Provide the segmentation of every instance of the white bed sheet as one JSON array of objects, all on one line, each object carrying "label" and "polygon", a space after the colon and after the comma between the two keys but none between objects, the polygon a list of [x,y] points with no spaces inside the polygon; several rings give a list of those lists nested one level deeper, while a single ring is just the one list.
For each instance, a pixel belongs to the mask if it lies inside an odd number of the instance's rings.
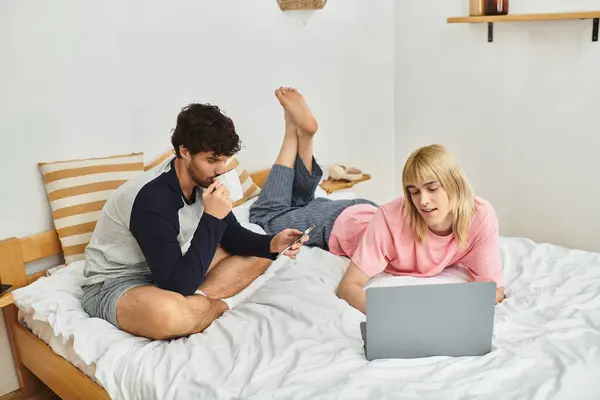
[{"label": "white bed sheet", "polygon": [[67,360],[78,368],[89,377],[95,381],[95,363],[88,365],[82,361],[76,352],[73,347],[73,337],[66,339],[60,335],[56,335],[51,325],[46,320],[38,320],[34,318],[35,311],[29,308],[28,312],[20,312],[19,315],[21,322],[35,335],[52,348],[54,352]]},{"label": "white bed sheet", "polygon": [[[203,333],[172,341],[152,341],[134,337],[118,330],[105,321],[88,317],[81,308],[80,297],[81,264],[75,264],[14,293],[17,305],[25,312],[29,310],[33,320],[44,321],[53,329],[55,340],[70,341],[80,363],[95,366],[94,376],[114,399],[269,399],[274,398],[297,399],[398,399],[600,399],[600,254],[571,250],[556,246],[537,244],[525,239],[502,238],[501,243],[508,297],[496,310],[493,351],[486,356],[458,358],[440,357],[412,360],[365,361],[359,327],[364,316],[336,297],[334,291],[347,265],[347,260],[318,249],[303,248],[297,261],[280,259],[246,302],[223,315]],[[459,268],[450,268],[435,278],[422,279],[381,275],[371,282],[378,285],[395,285],[465,281],[467,276]]]}]

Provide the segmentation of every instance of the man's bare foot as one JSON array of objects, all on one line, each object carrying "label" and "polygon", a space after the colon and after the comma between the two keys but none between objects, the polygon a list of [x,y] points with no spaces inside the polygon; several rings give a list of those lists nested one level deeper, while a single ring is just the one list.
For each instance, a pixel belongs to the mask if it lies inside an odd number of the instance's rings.
[{"label": "man's bare foot", "polygon": [[[296,89],[287,87],[281,87],[274,92],[277,98],[286,111],[293,117],[293,119],[303,133],[314,135],[318,129],[318,123],[312,114],[303,97]],[[286,113],[286,124],[288,115]]]}]

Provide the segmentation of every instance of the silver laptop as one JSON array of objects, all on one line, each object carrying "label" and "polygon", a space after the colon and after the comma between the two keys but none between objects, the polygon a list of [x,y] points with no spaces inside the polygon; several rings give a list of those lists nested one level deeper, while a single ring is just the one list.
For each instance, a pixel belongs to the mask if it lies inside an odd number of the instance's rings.
[{"label": "silver laptop", "polygon": [[360,324],[365,346],[365,353],[368,360],[387,358],[416,358],[436,356],[479,356],[491,352],[495,306],[495,298],[496,284],[492,282],[439,284],[393,287],[374,287],[366,289],[366,323]]}]

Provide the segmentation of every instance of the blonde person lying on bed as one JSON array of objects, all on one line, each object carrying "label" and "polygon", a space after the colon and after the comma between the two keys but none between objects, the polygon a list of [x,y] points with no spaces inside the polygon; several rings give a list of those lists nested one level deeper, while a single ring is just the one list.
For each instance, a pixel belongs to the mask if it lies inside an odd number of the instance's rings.
[{"label": "blonde person lying on bed", "polygon": [[[226,188],[213,180],[225,171],[225,162],[241,148],[232,120],[221,113],[218,107],[204,104],[191,104],[180,111],[171,139],[176,155],[120,187],[111,195],[102,211],[90,243],[86,248],[85,281],[83,287],[83,307],[90,316],[104,319],[131,334],[157,339],[185,336],[202,331],[240,299],[237,295],[267,269],[277,253],[285,249],[301,232],[287,228],[274,236],[257,234],[241,227],[232,212],[232,202]],[[297,244],[283,254],[295,258],[301,244]]]},{"label": "blonde person lying on bed", "polygon": [[436,275],[449,265],[461,264],[467,268],[473,281],[492,281],[497,284],[496,303],[504,300],[503,275],[498,240],[498,220],[490,203],[475,196],[457,160],[441,145],[432,145],[418,149],[408,158],[403,171],[404,196],[378,207],[375,203],[363,199],[334,201],[314,197],[314,192],[323,174],[313,156],[312,141],[318,126],[303,97],[294,88],[281,88],[274,92],[284,109],[286,131],[279,155],[256,202],[250,209],[250,221],[259,224],[269,233],[288,226],[304,229],[313,224],[317,225],[306,245],[320,247],[335,254],[349,257],[351,262],[338,287],[338,296],[364,313],[366,308],[366,297],[364,289],[370,278],[382,272],[393,274],[428,277]]}]

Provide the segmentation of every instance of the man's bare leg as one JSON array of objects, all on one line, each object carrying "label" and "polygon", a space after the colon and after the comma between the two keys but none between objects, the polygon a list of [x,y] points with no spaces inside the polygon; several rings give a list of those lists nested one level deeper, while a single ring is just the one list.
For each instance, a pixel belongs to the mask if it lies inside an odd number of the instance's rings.
[{"label": "man's bare leg", "polygon": [[287,125],[291,122],[295,123],[297,138],[297,147],[296,152],[301,158],[309,173],[312,173],[313,147],[313,137],[318,128],[318,124],[311,112],[302,95],[293,88],[281,88],[276,91],[276,95],[281,104],[284,108],[286,112],[286,138],[288,135]]},{"label": "man's bare leg", "polygon": [[198,289],[211,299],[218,300],[228,298],[239,293],[247,287],[257,278],[265,272],[272,263],[271,260],[253,257],[244,257],[227,255],[216,265],[211,267],[204,281]]},{"label": "man's bare leg", "polygon": [[214,300],[201,295],[183,296],[177,293],[160,289],[154,286],[139,286],[128,291],[122,296],[117,305],[117,320],[121,329],[131,334],[157,340],[175,338],[189,335],[203,331],[217,318],[229,309],[227,304],[219,300]]},{"label": "man's bare leg", "polygon": [[177,293],[160,289],[154,286],[142,286],[131,289],[122,296],[117,305],[117,320],[121,329],[134,335],[154,339],[166,339],[186,336],[203,331],[216,319],[229,309],[227,304],[219,299],[230,297],[240,292],[265,271],[272,264],[271,260],[249,257],[231,256],[220,247],[218,247],[210,266],[205,280],[199,289],[207,295],[183,296]]}]

